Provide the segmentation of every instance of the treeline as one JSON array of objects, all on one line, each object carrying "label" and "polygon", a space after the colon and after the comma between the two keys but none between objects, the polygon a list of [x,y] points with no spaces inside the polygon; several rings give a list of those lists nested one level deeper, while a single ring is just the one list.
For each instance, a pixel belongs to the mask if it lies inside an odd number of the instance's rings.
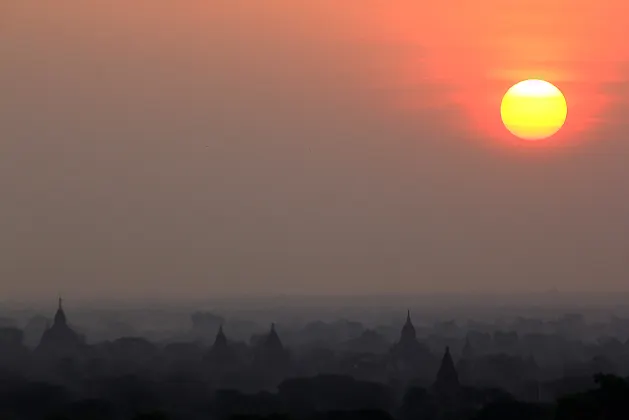
[{"label": "treeline", "polygon": [[455,394],[440,394],[431,389],[410,386],[398,397],[392,385],[357,380],[341,376],[322,376],[284,380],[275,392],[263,392],[248,394],[233,390],[209,390],[206,385],[182,378],[158,378],[135,375],[115,376],[104,378],[86,378],[75,387],[51,383],[35,382],[23,377],[1,373],[0,378],[0,418],[4,420],[18,419],[95,420],[189,420],[204,419],[227,420],[364,420],[375,419],[402,420],[629,420],[629,380],[611,375],[598,375],[593,379],[591,390],[562,396],[553,403],[544,403],[519,401],[506,392],[494,389],[463,388]]}]

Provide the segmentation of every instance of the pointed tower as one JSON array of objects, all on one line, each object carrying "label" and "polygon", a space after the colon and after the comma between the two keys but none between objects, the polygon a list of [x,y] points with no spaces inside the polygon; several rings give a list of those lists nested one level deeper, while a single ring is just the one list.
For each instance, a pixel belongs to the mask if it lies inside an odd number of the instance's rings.
[{"label": "pointed tower", "polygon": [[214,343],[210,349],[206,356],[206,360],[218,366],[221,366],[232,362],[232,353],[230,348],[225,333],[224,335],[223,326],[221,325],[217,333]]},{"label": "pointed tower", "polygon": [[469,337],[466,337],[464,347],[463,347],[460,360],[457,363],[455,368],[459,375],[459,378],[463,383],[473,380],[476,365],[475,360],[475,352],[473,347],[470,342]]},{"label": "pointed tower", "polygon": [[37,350],[51,355],[75,353],[84,346],[83,338],[69,327],[63,307],[63,301],[59,296],[58,304],[58,308],[54,317],[53,325],[46,329],[43,334]]},{"label": "pointed tower", "polygon": [[61,295],[58,299],[58,308],[54,318],[54,324],[57,325],[67,325],[67,321],[65,313],[63,309],[63,301],[61,297]]},{"label": "pointed tower", "polygon": [[272,323],[269,333],[264,341],[263,345],[266,349],[266,351],[274,353],[279,352],[284,352],[284,347],[275,329],[275,325],[276,324]]},{"label": "pointed tower", "polygon": [[276,331],[274,322],[268,334],[260,344],[257,352],[256,359],[257,364],[265,369],[283,367],[288,361],[288,354],[283,345]]},{"label": "pointed tower", "polygon": [[223,329],[223,325],[221,324],[217,333],[214,344],[213,343],[213,348],[222,347],[226,347],[227,345],[227,339],[224,333]]},{"label": "pointed tower", "polygon": [[455,368],[453,360],[451,356],[449,347],[446,347],[445,353],[442,359],[440,367],[434,385],[435,391],[440,394],[452,394],[459,390],[460,385],[458,378],[458,374]]},{"label": "pointed tower", "polygon": [[402,345],[411,343],[416,342],[416,331],[412,323],[410,314],[410,310],[407,310],[407,318],[401,332],[400,343]]},{"label": "pointed tower", "polygon": [[410,310],[407,310],[407,315],[406,320],[402,328],[399,341],[393,345],[389,354],[389,362],[392,369],[397,370],[400,374],[409,376],[416,376],[421,374],[426,368],[426,366],[434,365],[430,351],[426,346],[418,341],[416,331],[411,319]]}]

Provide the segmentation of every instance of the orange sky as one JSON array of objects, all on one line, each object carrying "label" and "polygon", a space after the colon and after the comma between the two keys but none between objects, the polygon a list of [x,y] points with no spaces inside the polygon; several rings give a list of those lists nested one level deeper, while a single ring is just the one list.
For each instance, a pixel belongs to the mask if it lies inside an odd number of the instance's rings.
[{"label": "orange sky", "polygon": [[[434,2],[400,1],[392,5],[386,2],[349,0],[341,3],[326,0],[309,4],[303,2],[273,1],[248,6],[249,15],[243,15],[243,4],[225,8],[215,16],[216,20],[229,21],[231,17],[256,16],[252,21],[240,20],[241,27],[263,25],[263,31],[276,30],[286,37],[302,36],[329,43],[348,42],[362,51],[364,60],[370,60],[371,67],[364,71],[374,78],[366,82],[393,90],[406,90],[399,100],[407,106],[417,107],[457,105],[482,136],[489,134],[504,141],[509,139],[499,125],[498,104],[503,93],[515,82],[529,78],[542,78],[557,84],[569,98],[571,116],[561,141],[577,141],[581,136],[575,133],[594,127],[613,103],[625,99],[614,97],[612,85],[627,82],[629,48],[623,40],[629,20],[623,0],[592,1],[586,0],[561,0],[550,2],[539,0],[502,1],[498,0]],[[439,85],[430,101],[412,96],[413,88],[424,84]]]},{"label": "orange sky", "polygon": [[[605,120],[605,109],[621,98],[614,98],[612,84],[625,82],[629,49],[624,41],[624,29],[629,22],[623,1],[560,0],[552,2],[534,0],[505,2],[500,0],[435,2],[399,1],[393,6],[385,2],[360,0],[303,2],[286,0],[217,2],[190,1],[176,7],[167,1],[140,1],[125,5],[100,1],[85,4],[66,0],[57,5],[39,5],[13,6],[15,15],[23,17],[36,30],[54,29],[56,37],[73,36],[75,31],[88,31],[103,44],[131,41],[141,42],[158,49],[235,48],[256,42],[263,48],[312,48],[314,56],[320,60],[348,60],[344,55],[350,51],[352,63],[365,66],[360,73],[362,88],[378,87],[399,93],[392,101],[407,108],[453,106],[469,120],[468,125],[456,124],[462,129],[475,128],[480,135],[498,138],[503,143],[511,139],[500,125],[498,109],[501,96],[513,83],[526,78],[547,79],[560,87],[569,98],[570,116],[561,141],[578,141],[582,136],[575,133],[595,127],[598,120]],[[433,86],[431,99],[413,96],[413,89],[428,85]]]},{"label": "orange sky", "polygon": [[[606,121],[605,113],[614,102],[627,100],[613,96],[613,85],[626,82],[629,51],[623,35],[629,23],[624,2],[615,0],[596,2],[585,0],[536,1],[458,0],[459,1],[426,3],[411,1],[396,2],[395,6],[378,2],[362,2],[360,7],[351,2],[344,2],[341,13],[347,12],[347,20],[341,23],[353,29],[357,38],[403,51],[380,76],[382,84],[406,90],[402,102],[412,107],[426,107],[433,103],[448,105],[455,104],[481,136],[491,135],[503,143],[510,138],[501,126],[497,111],[502,94],[515,82],[530,78],[542,78],[558,85],[569,98],[570,117],[559,142],[582,140],[588,133],[577,134]],[[407,93],[415,86],[428,83],[441,85],[430,102]],[[329,3],[323,7],[335,15],[338,11]]]},{"label": "orange sky", "polygon": [[[524,290],[548,287],[586,290],[596,276],[596,288],[626,289],[629,197],[626,167],[629,101],[629,48],[624,40],[629,21],[625,1],[457,0],[442,2],[359,0],[186,0],[58,0],[54,2],[17,1],[0,4],[0,188],[3,241],[0,245],[0,278],[15,279],[9,293],[28,296],[35,287],[41,294],[162,294],[232,293],[244,289],[253,293],[278,292],[424,291]],[[529,143],[516,140],[500,125],[500,97],[513,83],[526,78],[547,78],[565,93],[569,107],[566,127],[547,142]]]}]

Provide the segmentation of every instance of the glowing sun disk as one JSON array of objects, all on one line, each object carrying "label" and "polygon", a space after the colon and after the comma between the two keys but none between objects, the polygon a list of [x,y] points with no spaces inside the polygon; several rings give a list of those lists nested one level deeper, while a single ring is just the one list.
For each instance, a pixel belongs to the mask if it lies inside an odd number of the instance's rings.
[{"label": "glowing sun disk", "polygon": [[504,95],[501,106],[501,117],[506,128],[517,137],[527,140],[538,140],[550,137],[560,130],[564,124],[567,116],[567,104],[564,96],[560,90],[549,82],[531,79],[520,82],[511,87]]}]

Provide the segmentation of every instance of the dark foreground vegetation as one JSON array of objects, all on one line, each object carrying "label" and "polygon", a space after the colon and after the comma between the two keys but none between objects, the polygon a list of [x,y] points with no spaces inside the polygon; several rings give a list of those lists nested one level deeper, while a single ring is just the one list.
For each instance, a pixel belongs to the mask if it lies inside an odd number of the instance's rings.
[{"label": "dark foreground vegetation", "polygon": [[398,400],[390,386],[374,383],[355,381],[348,377],[318,377],[287,380],[274,393],[264,392],[248,394],[233,390],[211,390],[207,385],[193,378],[166,378],[158,379],[137,375],[103,378],[85,378],[82,391],[57,384],[31,381],[5,374],[1,374],[0,405],[0,419],[65,419],[69,420],[110,419],[266,419],[333,420],[381,419],[420,420],[424,419],[473,420],[542,420],[546,419],[569,420],[579,419],[625,420],[629,418],[629,382],[625,379],[610,375],[596,376],[589,391],[565,395],[551,403],[519,401],[509,394],[495,390],[484,390],[462,387],[456,395],[442,395],[434,390],[410,386]]}]

